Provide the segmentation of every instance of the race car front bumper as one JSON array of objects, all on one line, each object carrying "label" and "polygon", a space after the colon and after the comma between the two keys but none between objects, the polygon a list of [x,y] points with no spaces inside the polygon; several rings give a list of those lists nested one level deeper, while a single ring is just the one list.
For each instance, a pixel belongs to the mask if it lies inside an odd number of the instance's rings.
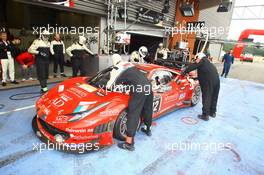
[{"label": "race car front bumper", "polygon": [[32,121],[32,128],[35,133],[40,140],[46,144],[45,147],[48,150],[54,150],[61,151],[69,153],[79,154],[97,151],[107,147],[108,146],[105,146],[99,145],[99,142],[100,138],[97,138],[85,143],[76,144],[74,143],[59,143],[49,136],[50,135],[54,135],[59,134],[65,139],[69,138],[69,134],[67,133],[52,127],[46,123],[41,122],[37,117],[38,116],[35,116]]}]

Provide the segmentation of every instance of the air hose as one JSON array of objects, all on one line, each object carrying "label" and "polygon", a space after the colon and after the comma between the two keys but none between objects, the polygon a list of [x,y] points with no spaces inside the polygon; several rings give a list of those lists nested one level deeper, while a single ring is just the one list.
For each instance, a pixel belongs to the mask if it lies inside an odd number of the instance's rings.
[{"label": "air hose", "polygon": [[[28,93],[21,93],[15,94],[9,97],[10,100],[26,100],[36,98],[41,96],[42,94],[39,92],[32,92]],[[1,110],[1,106],[0,104],[0,108]]]}]

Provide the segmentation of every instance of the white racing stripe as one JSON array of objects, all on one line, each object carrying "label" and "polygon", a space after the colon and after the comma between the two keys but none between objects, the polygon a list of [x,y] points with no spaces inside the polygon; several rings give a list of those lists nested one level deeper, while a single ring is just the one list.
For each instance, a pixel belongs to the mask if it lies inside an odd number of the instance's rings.
[{"label": "white racing stripe", "polygon": [[12,110],[8,111],[0,112],[0,115],[3,115],[8,114],[14,112],[20,111],[33,108],[36,106],[34,105],[30,105],[32,106],[28,106],[20,108],[19,108]]}]

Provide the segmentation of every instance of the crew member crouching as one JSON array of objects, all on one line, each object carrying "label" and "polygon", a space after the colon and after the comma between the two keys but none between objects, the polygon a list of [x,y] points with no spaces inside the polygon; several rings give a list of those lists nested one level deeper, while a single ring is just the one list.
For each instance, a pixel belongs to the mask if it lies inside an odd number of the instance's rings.
[{"label": "crew member crouching", "polygon": [[[110,89],[114,87],[114,81],[117,85],[121,84],[125,86],[125,90],[129,87],[130,98],[128,106],[127,125],[126,141],[118,144],[118,148],[126,149],[130,151],[134,151],[134,137],[136,133],[137,127],[141,117],[142,116],[145,127],[140,129],[149,136],[151,136],[151,129],[153,109],[153,94],[150,82],[147,79],[142,72],[141,72],[131,63],[123,61],[120,55],[114,54],[112,58],[114,67],[110,74],[110,79],[107,83],[107,88]],[[137,87],[141,87],[142,87],[138,89],[146,89],[138,92]]]}]

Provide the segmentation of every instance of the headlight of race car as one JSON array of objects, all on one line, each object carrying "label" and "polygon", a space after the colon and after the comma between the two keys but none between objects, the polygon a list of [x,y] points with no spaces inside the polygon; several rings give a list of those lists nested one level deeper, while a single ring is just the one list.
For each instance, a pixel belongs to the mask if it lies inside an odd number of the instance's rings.
[{"label": "headlight of race car", "polygon": [[96,106],[93,108],[83,112],[71,114],[69,114],[73,116],[72,118],[67,121],[70,122],[74,122],[82,119],[91,114],[104,107],[108,105],[110,102],[105,102],[101,104],[97,106]]}]

